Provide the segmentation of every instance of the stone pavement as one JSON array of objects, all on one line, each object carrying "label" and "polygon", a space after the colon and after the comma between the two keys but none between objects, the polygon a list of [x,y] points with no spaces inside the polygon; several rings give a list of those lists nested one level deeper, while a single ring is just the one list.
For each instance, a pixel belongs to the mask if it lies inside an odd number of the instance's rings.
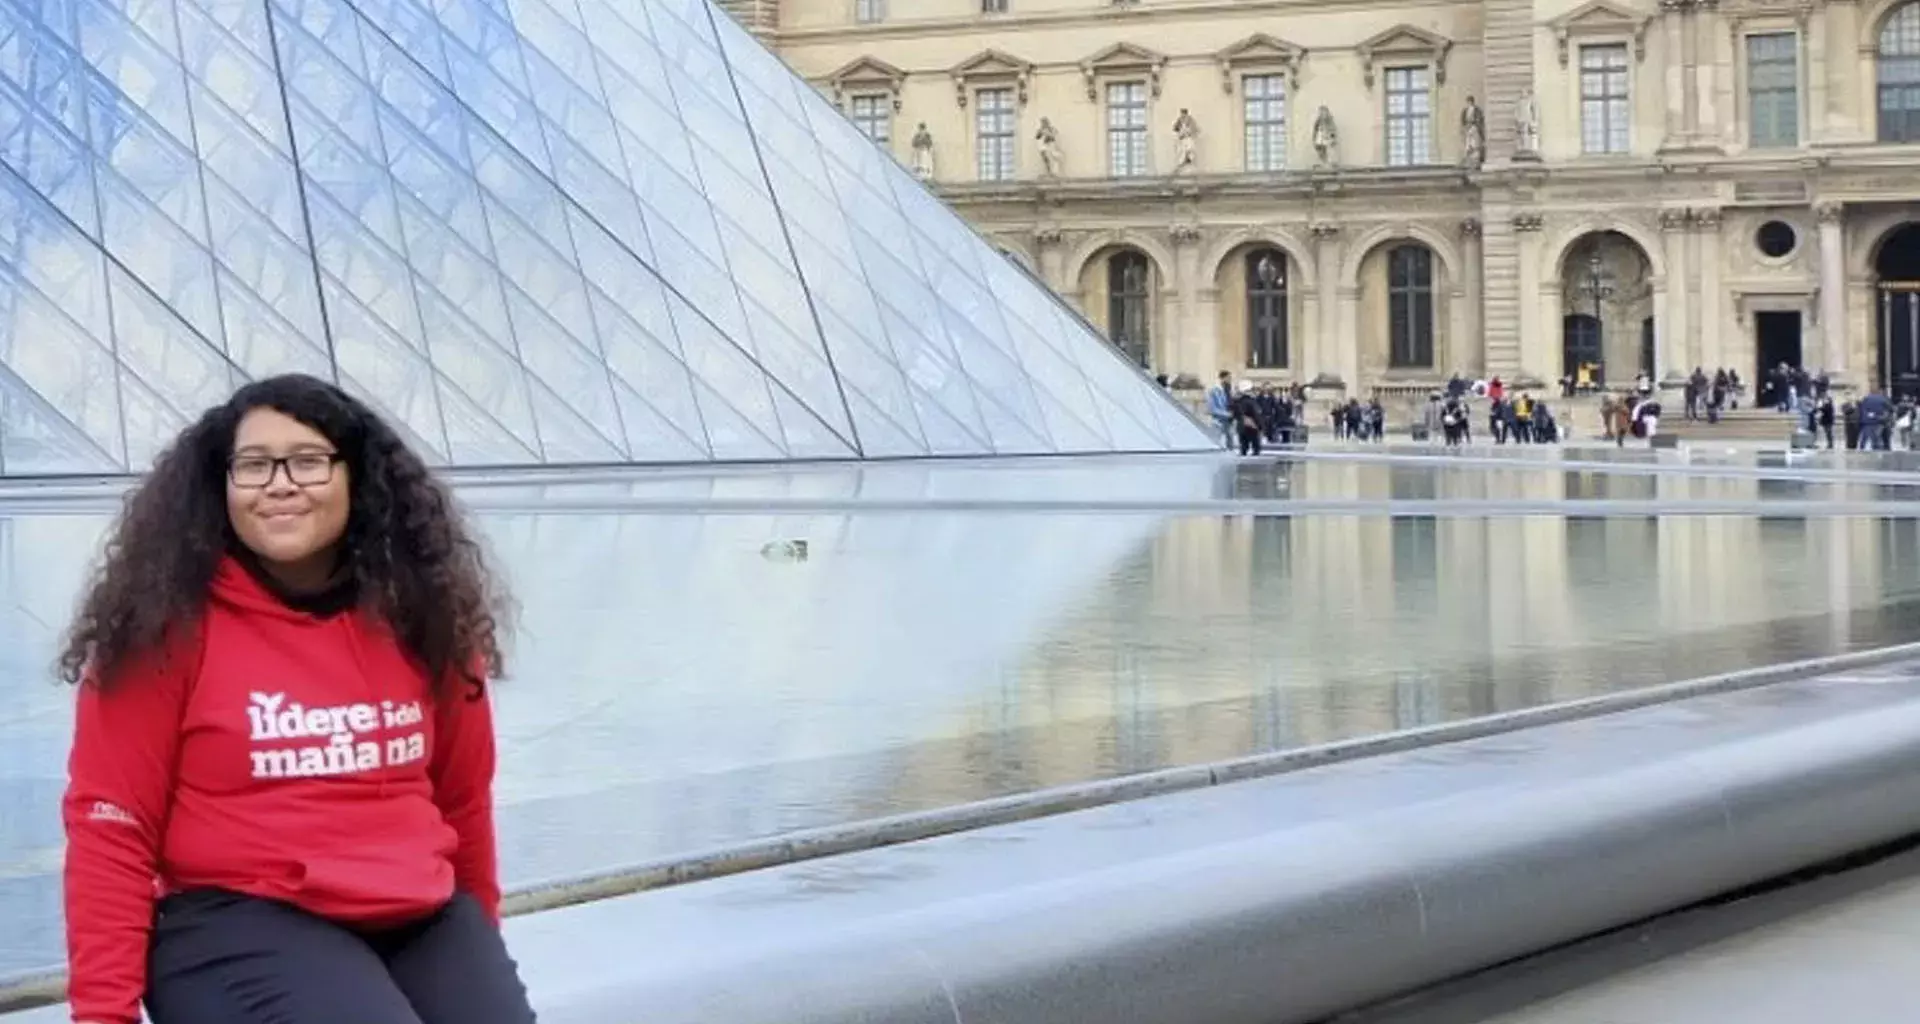
[{"label": "stone pavement", "polygon": [[1626,930],[1453,985],[1448,989],[1389,1009],[1344,1017],[1341,1024],[1821,1024],[1911,1024],[1920,1019],[1920,851],[1855,870],[1721,906],[1696,910]]}]

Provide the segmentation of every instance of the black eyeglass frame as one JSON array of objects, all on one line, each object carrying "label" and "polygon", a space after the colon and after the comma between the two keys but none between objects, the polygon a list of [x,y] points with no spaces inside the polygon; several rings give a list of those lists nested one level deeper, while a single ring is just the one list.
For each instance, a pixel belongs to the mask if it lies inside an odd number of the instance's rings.
[{"label": "black eyeglass frame", "polygon": [[[264,489],[271,486],[275,478],[284,470],[287,479],[293,486],[300,487],[323,486],[331,482],[334,476],[334,467],[345,460],[343,455],[336,451],[329,452],[309,451],[281,457],[273,457],[262,455],[239,455],[229,456],[226,467],[227,478],[233,486],[249,490]],[[297,460],[325,458],[326,474],[318,480],[301,480],[296,478],[292,463]],[[268,464],[267,475],[258,483],[243,483],[236,475],[237,464],[243,461],[263,462]]]}]

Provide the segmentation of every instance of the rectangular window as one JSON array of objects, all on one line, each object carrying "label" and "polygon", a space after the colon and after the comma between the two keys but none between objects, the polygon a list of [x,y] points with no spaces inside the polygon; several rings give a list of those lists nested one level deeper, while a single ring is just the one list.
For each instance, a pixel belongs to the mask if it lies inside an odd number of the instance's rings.
[{"label": "rectangular window", "polygon": [[1016,119],[1014,90],[1010,88],[981,89],[976,95],[976,150],[978,179],[982,181],[1008,181],[1015,177],[1015,151]]},{"label": "rectangular window", "polygon": [[884,95],[857,95],[851,98],[851,118],[860,131],[877,144],[885,148],[889,145],[892,119],[891,98]]},{"label": "rectangular window", "polygon": [[1008,12],[1008,0],[981,0],[981,13],[986,14],[1003,14]]},{"label": "rectangular window", "polygon": [[1257,172],[1274,172],[1286,169],[1288,147],[1286,78],[1282,75],[1250,75],[1243,79],[1245,134],[1245,169]]},{"label": "rectangular window", "polygon": [[883,21],[886,16],[886,0],[855,0],[855,11],[856,21],[863,23],[875,23]]},{"label": "rectangular window", "polygon": [[1582,152],[1586,154],[1624,154],[1631,150],[1631,103],[1629,95],[1629,57],[1627,44],[1605,44],[1580,47],[1580,81]]},{"label": "rectangular window", "polygon": [[1148,172],[1148,157],[1147,88],[1144,82],[1118,82],[1107,85],[1107,109],[1109,172],[1112,177],[1145,176]]},{"label": "rectangular window", "polygon": [[1433,364],[1434,328],[1432,252],[1424,246],[1406,243],[1388,252],[1389,368],[1430,368]]},{"label": "rectangular window", "polygon": [[1432,118],[1429,67],[1410,67],[1385,69],[1386,162],[1388,166],[1418,166],[1432,163]]},{"label": "rectangular window", "polygon": [[1746,36],[1747,86],[1749,109],[1749,145],[1753,147],[1790,147],[1798,145],[1798,36],[1793,33],[1773,33]]}]

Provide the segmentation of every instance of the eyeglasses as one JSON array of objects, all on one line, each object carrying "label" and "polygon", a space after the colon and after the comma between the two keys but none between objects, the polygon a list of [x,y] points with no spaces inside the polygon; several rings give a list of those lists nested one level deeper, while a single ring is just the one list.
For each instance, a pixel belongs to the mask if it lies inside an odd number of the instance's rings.
[{"label": "eyeglasses", "polygon": [[328,483],[332,480],[334,465],[343,460],[337,452],[302,452],[279,458],[258,455],[242,455],[229,458],[228,475],[234,486],[250,489],[264,488],[270,485],[276,473],[284,466],[289,481],[296,486],[316,486]]}]

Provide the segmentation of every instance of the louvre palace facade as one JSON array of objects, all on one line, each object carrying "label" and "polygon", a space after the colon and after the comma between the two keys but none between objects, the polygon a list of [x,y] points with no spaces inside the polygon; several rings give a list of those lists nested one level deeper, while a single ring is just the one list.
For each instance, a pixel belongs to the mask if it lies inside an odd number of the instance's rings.
[{"label": "louvre palace facade", "polygon": [[1852,385],[1913,386],[1920,361],[1920,226],[1920,3],[1915,0],[1491,0],[1397,4],[1343,0],[734,0],[730,9],[860,127],[1148,368],[1207,381],[1220,368],[1254,380],[1342,383],[1350,393],[1419,391],[1455,372],[1549,382],[1584,370],[1613,383],[1725,366],[1746,376],[1785,360]]}]

